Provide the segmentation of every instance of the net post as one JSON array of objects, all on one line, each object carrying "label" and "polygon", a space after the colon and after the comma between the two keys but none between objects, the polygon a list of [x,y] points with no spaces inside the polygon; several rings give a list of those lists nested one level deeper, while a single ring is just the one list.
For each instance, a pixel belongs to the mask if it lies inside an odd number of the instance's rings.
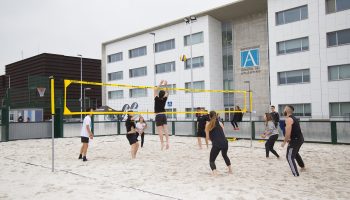
[{"label": "net post", "polygon": [[250,107],[249,105],[250,109],[250,112],[254,111],[253,110],[252,106],[253,108],[252,98],[252,91],[249,91],[250,95],[249,96]]},{"label": "net post", "polygon": [[51,129],[52,143],[52,172],[54,172],[54,123],[55,119],[54,121],[55,110],[55,106],[54,97],[55,99],[54,92],[54,79],[51,75],[50,79],[51,83],[51,111],[52,119],[51,117],[52,123],[52,131]]},{"label": "net post", "polygon": [[155,126],[155,121],[152,121],[152,134],[155,135],[156,134],[155,129],[156,129]]},{"label": "net post", "polygon": [[120,121],[117,121],[117,134],[120,135],[121,133],[121,125]]},{"label": "net post", "polygon": [[336,123],[338,122],[332,121],[330,125],[331,125],[331,140],[332,144],[337,144],[337,128]]},{"label": "net post", "polygon": [[175,121],[172,121],[172,135],[176,136],[175,135]]}]

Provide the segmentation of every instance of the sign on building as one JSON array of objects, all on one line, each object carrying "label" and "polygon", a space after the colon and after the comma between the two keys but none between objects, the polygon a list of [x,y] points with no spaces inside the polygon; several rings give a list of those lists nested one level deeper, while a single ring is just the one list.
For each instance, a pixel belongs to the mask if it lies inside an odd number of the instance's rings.
[{"label": "sign on building", "polygon": [[259,48],[253,48],[249,49],[241,50],[241,54],[240,52],[241,58],[241,67],[244,68],[248,68],[255,67],[259,66],[260,63],[259,62],[260,57],[259,56]]}]

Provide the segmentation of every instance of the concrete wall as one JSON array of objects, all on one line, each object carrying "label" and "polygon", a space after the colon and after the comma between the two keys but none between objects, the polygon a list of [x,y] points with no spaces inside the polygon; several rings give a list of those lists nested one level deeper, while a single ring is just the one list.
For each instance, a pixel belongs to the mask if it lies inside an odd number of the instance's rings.
[{"label": "concrete wall", "polygon": [[[233,43],[234,77],[234,85],[236,90],[248,90],[248,84],[244,83],[244,81],[250,81],[251,89],[253,92],[253,111],[257,112],[252,114],[254,118],[260,118],[263,114],[269,110],[270,99],[269,90],[269,76],[268,53],[268,46],[267,13],[259,13],[257,14],[248,16],[239,19],[233,20]],[[241,66],[241,62],[240,51],[246,49],[255,47],[259,48],[260,60],[260,64],[259,68],[254,70],[244,71]],[[243,94],[236,94],[235,99],[236,105],[243,106]],[[248,118],[248,115],[244,116]]]}]

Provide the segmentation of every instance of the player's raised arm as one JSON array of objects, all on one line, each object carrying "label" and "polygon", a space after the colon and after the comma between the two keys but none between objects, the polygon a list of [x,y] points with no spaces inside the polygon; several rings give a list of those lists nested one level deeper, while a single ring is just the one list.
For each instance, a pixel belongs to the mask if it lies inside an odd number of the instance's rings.
[{"label": "player's raised arm", "polygon": [[158,86],[155,86],[154,91],[154,97],[158,96],[158,91],[162,84],[163,84],[164,80],[161,80]]},{"label": "player's raised arm", "polygon": [[168,87],[166,86],[168,86],[167,83],[166,79],[163,83],[165,87],[165,93],[164,97],[168,97],[169,95]]}]

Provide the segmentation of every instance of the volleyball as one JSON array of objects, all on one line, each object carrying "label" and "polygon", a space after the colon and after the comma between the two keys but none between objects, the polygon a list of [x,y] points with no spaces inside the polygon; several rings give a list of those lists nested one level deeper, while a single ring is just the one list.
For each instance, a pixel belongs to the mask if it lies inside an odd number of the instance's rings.
[{"label": "volleyball", "polygon": [[186,54],[185,56],[184,54],[180,56],[180,60],[184,62],[186,62],[187,58],[186,59]]}]

